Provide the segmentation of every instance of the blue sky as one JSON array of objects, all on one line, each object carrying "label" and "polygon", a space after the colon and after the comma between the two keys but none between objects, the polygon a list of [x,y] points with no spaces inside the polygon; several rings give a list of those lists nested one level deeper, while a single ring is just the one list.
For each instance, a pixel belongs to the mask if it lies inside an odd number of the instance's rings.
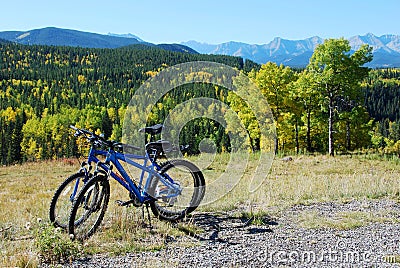
[{"label": "blue sky", "polygon": [[30,1],[14,0],[1,3],[0,31],[17,30],[27,30],[51,26],[105,34],[110,32],[117,33],[132,33],[149,42],[158,43],[179,43],[183,41],[193,40],[210,43],[220,43],[230,41],[238,41],[256,44],[262,44],[270,42],[274,37],[296,40],[318,35],[323,38],[331,38],[348,37],[370,33],[377,35],[390,34],[400,35],[400,0],[394,0],[279,0],[275,1],[263,0],[230,1],[226,0],[204,0],[200,1],[182,0],[115,0],[111,1],[99,0],[54,0],[50,1],[42,0]]}]

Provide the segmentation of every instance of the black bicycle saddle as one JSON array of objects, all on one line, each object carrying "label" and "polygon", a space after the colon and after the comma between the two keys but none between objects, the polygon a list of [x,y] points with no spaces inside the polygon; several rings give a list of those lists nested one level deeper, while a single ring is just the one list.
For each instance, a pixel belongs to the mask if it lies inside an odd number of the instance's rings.
[{"label": "black bicycle saddle", "polygon": [[155,125],[143,128],[142,128],[138,131],[141,132],[147,133],[153,135],[160,134],[163,128],[163,125],[161,124],[157,124]]}]

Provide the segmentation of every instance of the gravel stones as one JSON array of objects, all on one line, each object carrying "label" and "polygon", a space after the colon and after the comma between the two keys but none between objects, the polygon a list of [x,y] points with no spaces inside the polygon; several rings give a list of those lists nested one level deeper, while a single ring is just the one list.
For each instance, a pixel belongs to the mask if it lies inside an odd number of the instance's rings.
[{"label": "gravel stones", "polygon": [[[130,253],[123,256],[112,257],[103,255],[96,255],[89,258],[78,260],[64,267],[400,267],[400,204],[391,200],[368,200],[364,201],[353,201],[346,203],[324,203],[309,205],[300,205],[292,207],[284,211],[276,218],[265,218],[262,225],[255,225],[247,219],[232,216],[232,213],[211,213],[197,214],[194,223],[206,231],[198,235],[182,237],[176,240],[185,240],[192,242],[192,246],[183,246],[172,238],[164,250],[153,252]],[[356,211],[376,213],[389,210],[394,220],[388,222],[373,222],[357,228],[340,230],[329,228],[302,228],[297,225],[295,219],[299,214],[311,211],[325,217],[329,217],[338,213]]]}]

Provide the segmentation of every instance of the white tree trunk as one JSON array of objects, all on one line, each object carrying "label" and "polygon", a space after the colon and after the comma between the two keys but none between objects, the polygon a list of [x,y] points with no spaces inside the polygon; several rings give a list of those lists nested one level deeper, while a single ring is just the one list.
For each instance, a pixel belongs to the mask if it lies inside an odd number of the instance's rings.
[{"label": "white tree trunk", "polygon": [[334,121],[334,109],[333,100],[334,99],[330,98],[329,109],[329,118],[328,122],[329,126],[329,139],[328,143],[329,149],[329,154],[330,156],[334,156],[334,131],[333,127]]}]

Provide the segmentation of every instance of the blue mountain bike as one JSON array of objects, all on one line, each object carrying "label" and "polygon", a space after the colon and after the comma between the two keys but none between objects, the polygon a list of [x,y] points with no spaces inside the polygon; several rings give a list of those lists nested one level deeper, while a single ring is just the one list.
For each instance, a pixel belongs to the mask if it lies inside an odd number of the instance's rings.
[{"label": "blue mountain bike", "polygon": [[[118,205],[125,206],[129,205],[140,206],[145,205],[150,207],[154,215],[162,220],[176,221],[181,219],[196,209],[204,197],[205,191],[205,181],[202,173],[197,166],[187,160],[179,159],[169,160],[162,164],[158,161],[169,152],[183,150],[187,147],[178,147],[165,140],[154,141],[154,136],[161,133],[163,125],[160,124],[140,130],[151,135],[151,139],[145,146],[144,150],[138,147],[107,140],[89,131],[71,126],[75,131],[75,137],[84,136],[91,144],[87,162],[83,163],[80,172],[72,176],[71,194],[69,195],[70,211],[67,223],[54,220],[60,227],[65,226],[73,239],[83,240],[89,237],[94,233],[101,223],[107,208],[110,196],[110,188],[109,179],[113,178],[129,192],[130,201],[117,201]],[[141,175],[136,179],[132,179],[120,162],[126,162],[130,167],[139,169]],[[56,211],[52,218],[57,218]],[[136,152],[145,152],[141,154],[133,154]],[[105,160],[99,160],[99,156]],[[93,173],[91,168],[94,164]],[[58,191],[62,193],[63,189]]]}]

